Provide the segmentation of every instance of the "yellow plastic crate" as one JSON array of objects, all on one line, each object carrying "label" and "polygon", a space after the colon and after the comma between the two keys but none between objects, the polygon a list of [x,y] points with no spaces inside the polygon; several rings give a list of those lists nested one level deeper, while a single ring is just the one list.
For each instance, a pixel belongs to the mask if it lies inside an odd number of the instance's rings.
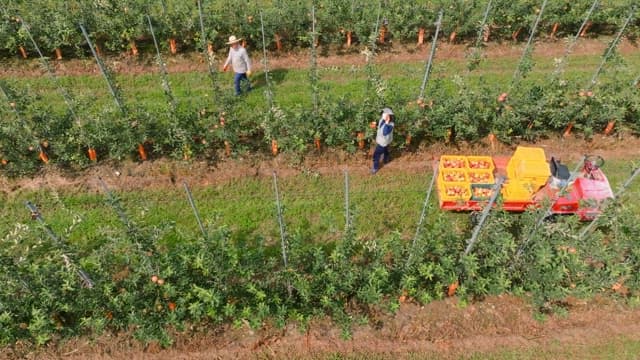
[{"label": "yellow plastic crate", "polygon": [[530,201],[533,195],[537,189],[534,185],[527,181],[510,180],[503,185],[501,194],[503,199],[505,202],[512,201]]},{"label": "yellow plastic crate", "polygon": [[446,169],[467,169],[467,160],[465,156],[451,155],[443,155],[440,157],[439,166],[439,170]]},{"label": "yellow plastic crate", "polygon": [[517,179],[523,180],[527,180],[539,187],[544,185],[548,180],[551,174],[549,164],[545,161],[521,160],[518,164],[515,171]]},{"label": "yellow plastic crate", "polygon": [[459,169],[455,168],[456,169],[442,169],[439,173],[439,180],[444,183],[453,183],[468,182],[467,170],[463,169]]},{"label": "yellow plastic crate", "polygon": [[537,147],[530,147],[518,146],[513,154],[512,159],[517,160],[515,161],[522,160],[546,161],[546,156],[543,148]]},{"label": "yellow plastic crate", "polygon": [[477,169],[493,171],[495,169],[495,165],[491,156],[467,156],[467,164],[469,169]]},{"label": "yellow plastic crate", "polygon": [[493,172],[492,170],[482,169],[468,169],[467,172],[468,181],[473,184],[473,183],[482,184],[491,184],[495,182]]},{"label": "yellow plastic crate", "polygon": [[467,183],[447,183],[445,184],[439,184],[438,187],[441,202],[442,201],[467,201],[471,198],[470,185]]}]

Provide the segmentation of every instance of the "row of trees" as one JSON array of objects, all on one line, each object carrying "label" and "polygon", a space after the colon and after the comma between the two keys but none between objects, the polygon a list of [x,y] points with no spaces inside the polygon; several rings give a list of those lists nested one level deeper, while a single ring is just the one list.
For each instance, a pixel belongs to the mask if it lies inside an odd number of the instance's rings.
[{"label": "row of trees", "polygon": [[[310,0],[302,1],[280,0],[245,1],[227,0],[200,0],[196,1],[164,0],[135,1],[129,0],[71,0],[62,2],[55,0],[12,1],[2,0],[0,16],[0,55],[4,57],[15,56],[18,52],[27,57],[34,50],[23,25],[29,26],[37,44],[46,53],[61,57],[63,53],[78,55],[86,53],[86,43],[79,29],[79,24],[83,24],[92,38],[107,51],[137,53],[139,44],[152,38],[145,15],[151,16],[159,38],[168,40],[162,45],[171,52],[201,48],[203,37],[215,48],[223,47],[228,35],[233,34],[246,38],[248,42],[258,45],[262,43],[261,26],[266,26],[268,45],[271,49],[307,46],[311,24],[311,9],[316,8],[318,42],[322,44],[349,44],[365,40],[374,34],[382,43],[390,40],[406,43],[426,41],[434,31],[439,11],[443,10],[442,32],[451,42],[474,40],[488,4],[491,8],[484,30],[484,40],[525,40],[530,25],[540,11],[545,10],[539,27],[551,37],[572,35],[579,29],[586,13],[593,4],[593,0],[559,0],[547,2],[542,10],[543,0],[510,1],[506,0],[453,0],[417,1],[385,0],[376,1],[356,0]],[[611,33],[625,19],[633,0],[600,1],[584,32]],[[637,36],[640,30],[639,19],[630,25],[628,36]],[[202,19],[206,33],[201,33],[199,9],[203,15]]]}]

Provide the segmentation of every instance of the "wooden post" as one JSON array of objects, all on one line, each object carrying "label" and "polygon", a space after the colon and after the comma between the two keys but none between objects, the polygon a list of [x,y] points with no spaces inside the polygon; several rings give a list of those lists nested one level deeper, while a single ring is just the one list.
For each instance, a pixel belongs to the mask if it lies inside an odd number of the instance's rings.
[{"label": "wooden post", "polygon": [[351,47],[352,43],[352,31],[347,31],[346,34],[346,45],[348,48]]},{"label": "wooden post", "polygon": [[583,29],[580,34],[580,37],[582,37],[586,36],[587,33],[591,26],[592,26],[593,22],[589,20],[585,25]]},{"label": "wooden post", "polygon": [[556,35],[559,25],[559,23],[557,22],[555,22],[552,28],[552,30],[550,34],[550,38],[555,39]]},{"label": "wooden post", "polygon": [[169,39],[170,53],[174,55],[177,53],[177,44],[176,39],[172,37],[172,38]]},{"label": "wooden post", "polygon": [[21,55],[23,59],[27,59],[28,57],[28,55],[25,48],[23,46],[19,46],[19,50]]},{"label": "wooden post", "polygon": [[276,139],[272,139],[271,144],[271,149],[272,153],[274,156],[278,154],[278,143]]},{"label": "wooden post", "polygon": [[60,48],[58,46],[56,49],[55,47],[56,60],[62,60],[63,56],[62,58],[62,52]]}]

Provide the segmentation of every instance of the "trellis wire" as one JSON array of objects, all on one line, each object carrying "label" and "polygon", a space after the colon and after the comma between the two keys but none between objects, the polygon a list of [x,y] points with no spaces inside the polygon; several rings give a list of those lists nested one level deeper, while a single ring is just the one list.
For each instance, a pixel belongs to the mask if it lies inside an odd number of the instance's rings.
[{"label": "trellis wire", "polygon": [[510,88],[513,88],[518,82],[522,76],[522,71],[521,71],[524,61],[530,56],[531,52],[531,48],[533,41],[537,28],[545,9],[548,0],[544,0],[543,3],[531,29],[528,40],[522,55],[514,73],[511,84]]},{"label": "trellis wire", "polygon": [[[284,269],[288,269],[287,249],[285,224],[284,222],[282,209],[280,199],[278,187],[277,176],[276,171],[273,171],[273,181],[276,205],[277,216],[278,220],[281,238],[281,246]],[[292,294],[292,288],[289,280],[287,278],[287,287],[288,295],[291,296]]]},{"label": "trellis wire", "polygon": [[[592,221],[588,225],[583,228],[578,237],[579,241],[583,240],[597,222],[602,214],[608,206],[610,199],[605,199],[603,202],[598,204],[598,209],[599,211]],[[620,197],[629,186],[634,179],[640,172],[640,166],[633,171],[631,175],[623,184],[618,191],[614,194],[614,198]]]},{"label": "trellis wire", "polygon": [[107,72],[106,68],[101,59],[98,55],[92,43],[86,30],[82,24],[79,24],[82,33],[98,65],[101,72],[107,83],[109,89],[119,109],[123,114],[127,113],[126,109],[117,91],[115,86],[109,76]]},{"label": "trellis wire", "polygon": [[612,52],[618,46],[620,38],[626,29],[628,25],[631,21],[635,14],[636,6],[633,6],[630,11],[628,16],[626,20],[614,39],[608,48],[600,64],[594,73],[589,83],[586,87],[587,89],[591,89],[592,86],[595,85],[597,78]]},{"label": "trellis wire", "polygon": [[436,29],[435,33],[433,37],[431,49],[430,53],[425,69],[422,83],[420,89],[419,95],[419,99],[424,99],[424,94],[428,79],[431,71],[433,58],[434,58],[436,50],[436,45],[439,33],[441,28],[443,15],[443,11],[442,8],[439,12],[438,18],[436,22]]},{"label": "trellis wire", "polygon": [[[64,251],[66,246],[61,240],[45,222],[36,206],[29,201],[26,201],[26,207],[30,210],[32,219],[37,220],[42,226],[47,234],[54,242],[57,247]],[[94,288],[94,283],[88,275],[80,268],[78,268],[77,271],[82,283],[84,287],[89,288]],[[63,253],[62,256],[63,260],[68,268],[72,266],[71,260],[70,260],[68,255]]]},{"label": "trellis wire", "polygon": [[479,234],[489,213],[493,206],[497,198],[501,191],[502,186],[505,180],[505,177],[498,177],[492,189],[492,194],[484,208],[481,214],[479,221],[474,228],[471,238],[468,241],[467,246],[462,256],[468,255],[471,251],[477,240]]},{"label": "trellis wire", "polygon": [[177,110],[176,109],[176,101],[171,88],[168,78],[168,73],[165,64],[161,55],[158,43],[155,35],[150,16],[149,15],[145,15],[148,22],[149,28],[156,51],[156,55],[162,78],[162,86],[165,93],[171,105],[173,111]]},{"label": "trellis wire", "polygon": [[194,213],[195,218],[202,233],[204,240],[208,239],[207,233],[204,226],[193,198],[192,194],[186,181],[184,182],[183,183],[184,187],[189,203]]},{"label": "trellis wire", "polygon": [[433,189],[434,184],[438,174],[437,166],[434,171],[431,179],[426,193],[418,223],[416,227],[416,230],[405,266],[408,267],[411,263],[412,259],[419,236],[425,219],[428,206]]}]

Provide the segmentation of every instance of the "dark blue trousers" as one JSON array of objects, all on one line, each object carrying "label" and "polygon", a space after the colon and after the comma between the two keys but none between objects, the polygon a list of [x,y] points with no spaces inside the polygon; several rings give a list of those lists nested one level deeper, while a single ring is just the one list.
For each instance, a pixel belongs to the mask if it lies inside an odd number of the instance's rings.
[{"label": "dark blue trousers", "polygon": [[388,147],[384,147],[380,145],[376,145],[376,147],[373,154],[373,170],[377,171],[379,168],[379,162],[381,157],[383,157],[383,159],[384,163],[388,163],[390,160],[390,156],[389,152]]},{"label": "dark blue trousers", "polygon": [[235,91],[236,95],[240,95],[241,93],[241,83],[243,80],[247,82],[247,91],[251,90],[251,85],[246,73],[235,73],[234,80]]}]

